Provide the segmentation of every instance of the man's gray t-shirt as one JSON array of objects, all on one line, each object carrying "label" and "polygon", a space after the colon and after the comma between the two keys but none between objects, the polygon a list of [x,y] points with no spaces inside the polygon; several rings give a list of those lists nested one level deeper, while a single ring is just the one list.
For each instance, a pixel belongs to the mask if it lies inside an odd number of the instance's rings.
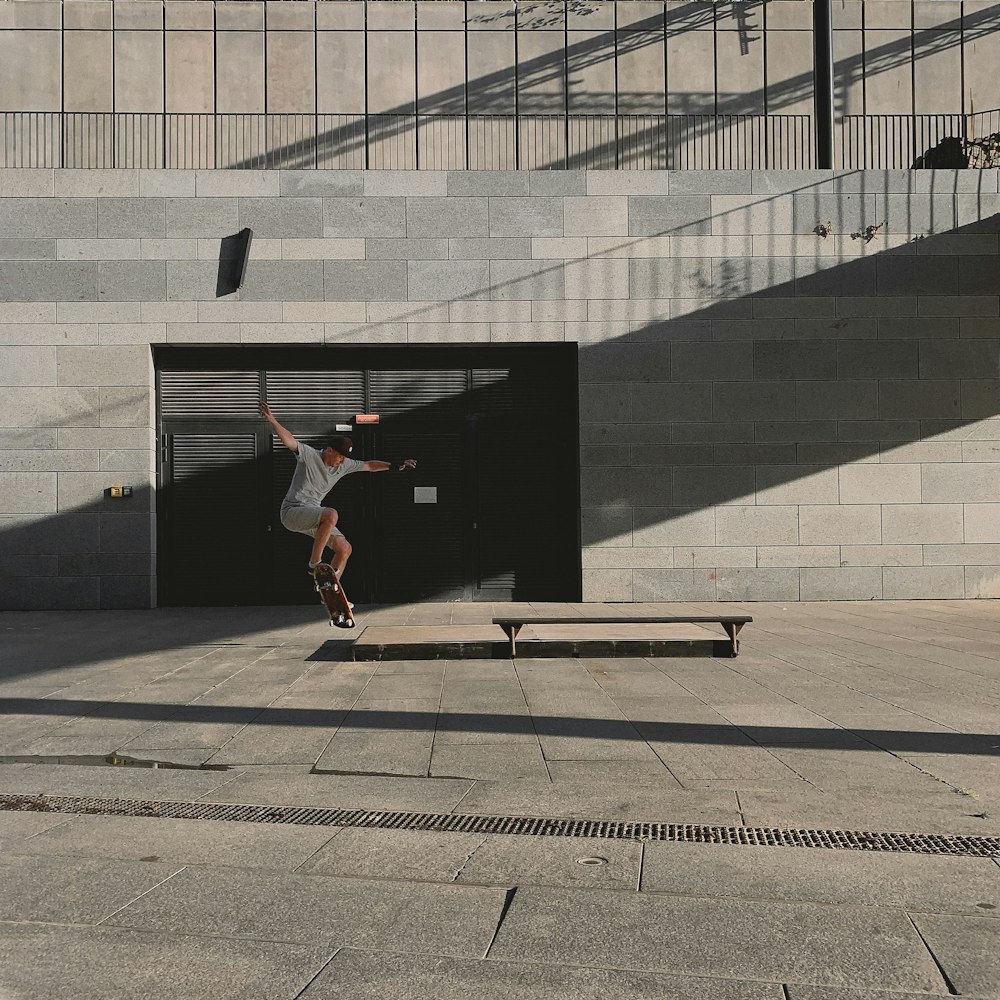
[{"label": "man's gray t-shirt", "polygon": [[290,486],[281,506],[282,511],[290,507],[321,507],[323,498],[342,477],[363,470],[364,462],[345,457],[344,462],[333,468],[327,466],[323,461],[321,453],[303,442],[299,442],[295,469]]}]

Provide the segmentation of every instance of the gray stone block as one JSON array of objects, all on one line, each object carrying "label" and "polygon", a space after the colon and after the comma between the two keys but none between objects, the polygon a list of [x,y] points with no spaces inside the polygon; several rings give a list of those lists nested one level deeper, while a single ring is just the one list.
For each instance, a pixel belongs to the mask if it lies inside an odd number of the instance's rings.
[{"label": "gray stone block", "polygon": [[959,293],[959,259],[950,257],[889,256],[876,256],[878,294],[894,296],[919,295],[955,295]]},{"label": "gray stone block", "polygon": [[56,488],[57,472],[0,472],[0,508],[7,514],[24,514],[56,512]]},{"label": "gray stone block", "polygon": [[715,511],[708,509],[699,509],[675,507],[639,507],[632,510],[633,528],[633,544],[638,547],[689,546],[714,546],[716,542]]},{"label": "gray stone block", "polygon": [[165,300],[167,296],[167,261],[113,261],[101,260],[98,265],[98,299],[106,301],[150,301]]},{"label": "gray stone block", "polygon": [[959,262],[959,283],[958,292],[962,295],[1000,295],[1000,270],[995,256],[992,257],[963,257],[957,258]]},{"label": "gray stone block", "polygon": [[[187,303],[194,301],[204,301],[216,299],[219,293],[219,263],[210,261],[165,261],[166,273],[166,300]],[[248,276],[251,268],[262,262],[253,261],[248,266]]]},{"label": "gray stone block", "polygon": [[624,382],[641,381],[662,382],[671,379],[671,344],[627,344],[611,342],[589,345],[579,356],[579,375],[581,382]]},{"label": "gray stone block", "polygon": [[889,318],[903,320],[917,315],[917,298],[913,296],[892,296],[879,294],[875,296],[845,296],[838,301],[839,314],[844,318]]},{"label": "gray stone block", "polygon": [[48,386],[55,385],[55,347],[38,347],[17,346],[13,347],[0,347],[0,386]]},{"label": "gray stone block", "polygon": [[93,300],[97,299],[98,262],[70,261],[61,262],[39,261],[0,261],[0,302],[51,302]]},{"label": "gray stone block", "polygon": [[100,198],[97,203],[97,235],[103,239],[161,238],[165,235],[166,223],[166,208],[164,199],[153,197],[139,197],[137,198]]},{"label": "gray stone block", "polygon": [[632,411],[632,420],[643,423],[677,421],[696,421],[704,418],[711,412],[712,400],[712,386],[701,382],[670,383],[668,392],[663,384],[645,385],[633,385],[631,389]]},{"label": "gray stone block", "polygon": [[324,224],[323,235],[327,237],[406,237],[406,200],[400,197],[374,197],[354,198],[341,197],[337,198],[324,198]]},{"label": "gray stone block", "polygon": [[713,601],[717,599],[715,571],[707,568],[697,569],[647,569],[639,568],[632,571],[632,600],[638,602],[661,602],[702,600]]},{"label": "gray stone block", "polygon": [[624,196],[591,196],[589,197],[569,197],[564,199],[564,234],[569,237],[586,236],[609,236],[618,237],[627,236],[629,228],[628,205],[628,198]]},{"label": "gray stone block", "polygon": [[968,379],[997,378],[1000,373],[1000,338],[966,339],[955,342],[932,340],[920,340],[919,345],[920,357],[919,374],[920,379]]},{"label": "gray stone block", "polygon": [[239,228],[248,227],[253,230],[254,238],[299,238],[320,237],[324,236],[324,203],[320,197],[284,197],[280,198],[242,197],[238,200],[239,210]]},{"label": "gray stone block", "polygon": [[526,236],[519,238],[467,238],[451,239],[447,240],[448,252],[444,255],[454,259],[464,259],[487,260],[497,259],[516,260],[523,260],[532,258],[532,240]]},{"label": "gray stone block", "polygon": [[919,317],[945,317],[949,318],[978,317],[997,317],[1000,313],[1000,296],[946,295],[923,295],[918,298],[917,313]]},{"label": "gray stone block", "polygon": [[556,300],[565,298],[565,276],[563,267],[550,261],[532,261],[494,260],[489,262],[490,273],[489,292],[491,298],[499,300]]},{"label": "gray stone block", "polygon": [[978,503],[994,501],[1000,494],[1000,465],[981,463],[948,463],[937,465],[925,465],[921,467],[922,499],[924,503]]},{"label": "gray stone block", "polygon": [[964,570],[965,578],[965,597],[970,599],[1000,598],[1000,574],[995,566],[986,567],[974,566],[965,566]]},{"label": "gray stone block", "polygon": [[237,198],[166,198],[165,203],[165,227],[162,235],[168,238],[196,237],[203,238],[222,237],[235,234],[240,228]]},{"label": "gray stone block", "polygon": [[[141,197],[194,197],[196,193],[196,171],[190,170],[169,169],[171,170],[139,171],[139,192]],[[182,3],[195,3],[199,0],[177,0]]]},{"label": "gray stone block", "polygon": [[726,194],[731,195],[751,193],[751,172],[743,170],[714,171],[710,170],[686,170],[670,173],[670,192],[671,196]]},{"label": "gray stone block", "polygon": [[[529,194],[529,180],[539,175],[525,171],[449,171],[447,175],[447,193],[449,197],[458,196],[476,197],[499,196],[525,196]],[[552,194],[562,194],[560,190]]]},{"label": "gray stone block", "polygon": [[97,237],[97,200],[92,198],[57,199],[53,198],[7,198],[0,198],[0,233],[7,238],[41,238],[48,237],[71,238]]},{"label": "gray stone block", "polygon": [[716,526],[716,544],[737,546],[744,545],[791,545],[799,543],[798,519],[796,506],[763,507],[730,505],[717,508],[715,512]]},{"label": "gray stone block", "polygon": [[114,387],[99,387],[100,413],[100,425],[115,427],[148,427],[150,420],[150,389],[141,387]]},{"label": "gray stone block", "polygon": [[489,204],[486,198],[449,197],[445,198],[422,198],[409,201],[406,208],[406,236],[411,237],[486,237],[489,232]]},{"label": "gray stone block", "polygon": [[264,27],[264,4],[260,2],[233,2],[226,5],[223,11],[216,13],[216,29],[222,31],[236,30],[241,31],[262,31]]},{"label": "gray stone block", "polygon": [[38,427],[96,426],[99,401],[97,389],[72,389],[52,387],[12,387],[0,389],[0,404],[4,413],[17,414],[18,421],[29,426]]},{"label": "gray stone block", "polygon": [[881,599],[883,595],[882,584],[882,567],[860,567],[818,568],[804,567],[799,570],[800,585],[799,599],[803,601],[856,600]]},{"label": "gray stone block", "polygon": [[698,298],[712,295],[714,286],[710,261],[687,258],[679,259],[632,259],[628,260],[630,272],[630,293],[633,298],[644,299]]},{"label": "gray stone block", "polygon": [[801,341],[792,343],[766,340],[752,344],[752,372],[755,379],[787,380],[792,379],[813,380],[831,380],[837,377],[837,345],[831,342]]},{"label": "gray stone block", "polygon": [[921,466],[896,464],[886,465],[872,463],[840,467],[840,499],[843,504],[862,503],[919,503],[921,499]]},{"label": "gray stone block", "polygon": [[324,268],[356,264],[365,262],[345,261],[296,260],[288,261],[258,260],[248,264],[245,280],[240,292],[241,301],[282,301],[286,300],[307,301],[324,299]]},{"label": "gray stone block", "polygon": [[965,575],[964,568],[959,566],[949,566],[897,567],[887,566],[882,569],[883,581],[882,598],[888,600],[908,600],[934,598],[938,599],[961,598],[965,597]]},{"label": "gray stone block", "polygon": [[837,469],[811,465],[768,465],[758,464],[755,469],[756,477],[756,501],[761,505],[820,504],[835,504],[841,501]]},{"label": "gray stone block", "polygon": [[567,261],[563,267],[564,283],[564,294],[566,299],[607,301],[628,299],[630,282],[629,262],[625,260],[596,258],[572,261]]},{"label": "gray stone block", "polygon": [[907,294],[904,289],[894,292],[882,287],[881,280],[881,272],[876,271],[876,258],[866,258],[843,263],[829,264],[825,261],[813,262],[816,267],[813,273],[797,275],[794,284],[796,296],[839,296],[844,297],[863,296],[867,297],[879,294]]},{"label": "gray stone block", "polygon": [[962,381],[962,419],[977,419],[993,417],[998,414],[998,399],[1000,399],[1000,380],[992,379],[967,379]]},{"label": "gray stone block", "polygon": [[796,415],[796,397],[795,384],[789,382],[760,381],[749,383],[721,383],[714,386],[712,404],[712,418],[718,421],[769,419],[793,419]]},{"label": "gray stone block", "polygon": [[99,551],[103,553],[147,553],[151,550],[152,538],[152,520],[148,513],[126,513],[103,513],[99,515]]},{"label": "gray stone block", "polygon": [[610,383],[583,383],[580,387],[579,395],[580,419],[584,422],[605,423],[624,422],[629,420],[630,408],[630,393],[628,385]]},{"label": "gray stone block", "polygon": [[364,192],[364,174],[359,171],[335,170],[281,170],[279,174],[279,189],[281,197],[361,197]]},{"label": "gray stone block", "polygon": [[845,300],[830,296],[803,296],[797,297],[778,297],[760,296],[752,298],[752,313],[754,319],[798,319],[813,320],[818,317],[836,318],[838,305]]},{"label": "gray stone block", "polygon": [[834,381],[804,381],[796,385],[796,400],[795,413],[797,417],[807,420],[824,419],[833,419],[852,421],[876,418],[881,414],[887,416],[880,408],[879,391],[880,383],[873,381],[838,380]]},{"label": "gray stone block", "polygon": [[[884,234],[903,234],[915,236],[927,236],[931,234],[945,234],[957,225],[956,207],[954,195],[927,195],[915,197],[912,193],[904,194],[877,194],[876,207],[873,217],[884,224]],[[935,240],[924,240],[920,242],[929,244],[928,252]],[[870,223],[865,222],[860,228]]]},{"label": "gray stone block", "polygon": [[663,506],[672,504],[672,478],[670,469],[648,468],[617,468],[594,467],[581,469],[581,504],[590,507],[613,506]]},{"label": "gray stone block", "polygon": [[489,200],[489,235],[495,237],[559,237],[564,235],[563,199],[554,197],[502,197]]},{"label": "gray stone block", "polygon": [[836,375],[843,379],[865,379],[876,378],[905,379],[917,377],[917,344],[910,341],[884,341],[876,342],[844,341],[836,344]]},{"label": "gray stone block", "polygon": [[[799,543],[803,545],[878,544],[882,542],[881,507],[873,505],[803,505],[799,507]],[[801,599],[807,599],[803,594]]]},{"label": "gray stone block", "polygon": [[612,506],[605,507],[586,507],[581,512],[581,529],[583,546],[618,547],[632,547],[632,508]]},{"label": "gray stone block", "polygon": [[[114,575],[103,575],[99,578],[100,592],[100,608],[105,609],[141,609],[153,607],[153,579],[150,575],[143,576],[125,573]],[[128,559],[135,559],[133,555]]]},{"label": "gray stone block", "polygon": [[91,513],[60,514],[56,517],[47,511],[45,516],[14,516],[6,513],[0,521],[0,554],[6,557],[14,555],[56,555],[68,552],[97,552],[99,542],[99,528],[98,515]]},{"label": "gray stone block", "polygon": [[922,380],[883,380],[878,383],[879,415],[884,418],[916,418],[959,417],[961,410],[961,383],[957,380]]},{"label": "gray stone block", "polygon": [[586,175],[587,186],[586,193],[590,195],[611,195],[666,196],[669,192],[669,174],[665,171],[630,171],[608,170],[589,170]]},{"label": "gray stone block", "polygon": [[670,361],[670,378],[676,382],[742,382],[754,379],[754,345],[748,343],[730,344],[692,344],[674,343]]},{"label": "gray stone block", "polygon": [[524,172],[529,180],[529,193],[534,196],[580,196],[586,194],[588,173],[583,171],[557,171],[538,171]]},{"label": "gray stone block", "polygon": [[371,238],[364,241],[365,247],[365,257],[370,260],[420,260],[447,259],[449,255],[449,240],[443,239]]},{"label": "gray stone block", "polygon": [[755,471],[753,467],[737,466],[720,467],[716,466],[674,466],[673,471],[672,503],[682,506],[702,506],[709,507],[753,498],[755,491]]},{"label": "gray stone block", "polygon": [[403,261],[326,261],[325,268],[324,297],[328,300],[346,301],[373,300],[405,300],[407,296],[407,263]]},{"label": "gray stone block", "polygon": [[716,596],[719,601],[797,601],[799,597],[799,568],[738,568],[718,568],[716,574]]},{"label": "gray stone block", "polygon": [[839,566],[841,561],[841,548],[837,546],[789,546],[761,546],[756,549],[757,563],[760,567],[796,567]]},{"label": "gray stone block", "polygon": [[712,200],[710,196],[658,197],[629,197],[629,236],[681,235],[712,235]]},{"label": "gray stone block", "polygon": [[0,238],[0,260],[55,260],[55,239],[12,239]]},{"label": "gray stone block", "polygon": [[411,197],[447,197],[447,175],[445,171],[427,169],[415,170],[370,170],[362,172],[365,195],[371,197],[386,197],[390,196]]},{"label": "gray stone block", "polygon": [[121,346],[111,347],[63,347],[58,350],[58,384],[79,386],[96,385],[102,386],[149,385],[151,372],[149,347],[145,346]]},{"label": "gray stone block", "polygon": [[895,545],[847,545],[839,547],[840,557],[831,564],[845,566],[910,566],[921,565],[923,558],[923,546],[915,544],[899,544]]},{"label": "gray stone block", "polygon": [[33,168],[0,168],[0,190],[5,198],[21,197],[26,198],[52,198],[54,191],[54,173],[53,169]]}]

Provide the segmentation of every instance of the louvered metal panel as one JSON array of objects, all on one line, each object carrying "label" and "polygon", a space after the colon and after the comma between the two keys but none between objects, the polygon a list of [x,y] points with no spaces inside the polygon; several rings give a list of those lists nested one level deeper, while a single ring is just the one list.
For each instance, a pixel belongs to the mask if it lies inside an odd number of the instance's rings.
[{"label": "louvered metal panel", "polygon": [[235,603],[250,599],[259,589],[259,566],[260,522],[256,435],[252,433],[213,434],[177,433],[169,434],[167,487],[169,512],[168,543],[161,557],[167,562],[170,598],[175,603]]},{"label": "louvered metal panel", "polygon": [[464,412],[469,380],[468,369],[452,370],[422,370],[370,371],[369,376],[369,405],[371,410],[383,417],[403,415],[426,418],[433,416]]},{"label": "louvered metal panel", "polygon": [[363,371],[269,371],[265,373],[267,402],[276,414],[318,418],[336,421],[350,420],[356,414],[365,411],[365,379]]},{"label": "louvered metal panel", "polygon": [[257,371],[160,371],[159,376],[161,415],[163,419],[259,418],[260,376]]}]

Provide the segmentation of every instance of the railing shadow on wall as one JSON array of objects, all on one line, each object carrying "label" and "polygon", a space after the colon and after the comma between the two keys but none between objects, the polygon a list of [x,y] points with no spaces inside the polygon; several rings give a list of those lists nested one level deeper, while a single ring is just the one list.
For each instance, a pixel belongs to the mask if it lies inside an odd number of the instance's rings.
[{"label": "railing shadow on wall", "polygon": [[[827,505],[829,509],[885,503],[984,503],[982,483],[970,495],[948,478],[976,462],[973,427],[1000,414],[1000,343],[992,317],[967,330],[954,312],[961,299],[995,301],[1000,292],[996,261],[1000,214],[958,225],[928,218],[929,236],[898,238],[883,230],[879,253],[863,253],[864,237],[842,236],[839,250],[815,234],[812,252],[792,249],[780,258],[771,244],[789,237],[750,234],[789,231],[825,214],[838,190],[866,198],[865,174],[836,177],[820,189],[794,189],[706,220],[718,235],[763,241],[759,257],[635,257],[626,262],[635,297],[643,299],[643,313],[631,313],[628,301],[602,297],[599,272],[588,283],[588,296],[608,308],[594,323],[608,340],[580,343],[583,545],[608,553],[613,546],[691,550],[691,564],[676,556],[668,569],[641,569],[634,600],[670,600],[677,570],[703,581],[702,599],[762,600],[750,570],[717,580],[698,564],[696,549],[738,545],[822,544],[794,534],[783,541],[762,529],[769,541],[726,541],[733,522],[767,517],[769,509]],[[124,552],[116,543],[120,501],[104,499],[51,516],[23,515],[0,530],[0,552],[10,575],[0,585],[4,605],[13,608],[149,606],[148,536]],[[535,299],[546,281],[565,282],[571,268],[612,259],[635,241],[627,239],[592,260],[557,262],[510,281],[475,288],[461,299]],[[859,466],[896,464],[919,466],[926,461],[935,466],[928,481],[890,501],[866,498]],[[138,481],[129,516],[148,519],[153,503],[152,485]],[[923,458],[914,446],[924,441],[955,456]],[[908,540],[858,535],[853,544],[906,544]],[[845,499],[838,485],[841,466],[851,467],[851,493]],[[423,305],[392,320],[420,322]],[[83,427],[94,415],[81,412],[64,420]],[[791,209],[796,225],[790,230],[781,219]],[[792,209],[782,198],[806,196]],[[358,344],[351,331],[341,331],[346,343]],[[672,300],[661,312],[649,306]]]}]

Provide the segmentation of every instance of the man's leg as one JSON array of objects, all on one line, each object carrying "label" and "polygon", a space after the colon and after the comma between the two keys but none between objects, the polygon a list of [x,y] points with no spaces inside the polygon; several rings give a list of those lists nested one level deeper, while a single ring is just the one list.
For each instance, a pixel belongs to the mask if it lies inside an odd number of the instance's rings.
[{"label": "man's leg", "polygon": [[344,569],[352,551],[352,547],[345,537],[339,533],[331,540],[331,547],[333,552],[333,556],[331,561],[335,573],[338,579],[342,576]]},{"label": "man's leg", "polygon": [[320,520],[319,524],[313,537],[314,541],[309,562],[311,568],[321,562],[324,550],[328,543],[338,520],[337,510],[324,508]]}]

